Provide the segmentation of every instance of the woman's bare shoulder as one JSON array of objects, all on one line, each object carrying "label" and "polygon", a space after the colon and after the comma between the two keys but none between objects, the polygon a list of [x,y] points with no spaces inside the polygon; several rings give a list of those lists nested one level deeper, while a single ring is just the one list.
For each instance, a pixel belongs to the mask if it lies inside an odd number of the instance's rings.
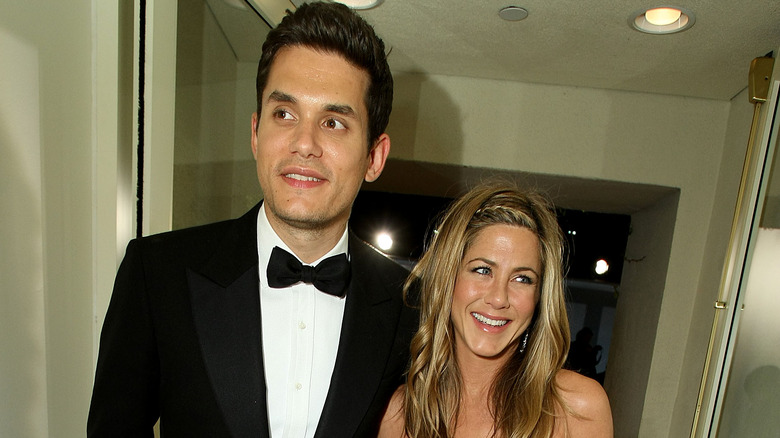
[{"label": "woman's bare shoulder", "polygon": [[582,437],[613,437],[613,431],[612,416],[608,398],[602,386],[594,380],[568,370],[560,370],[556,376],[556,383],[560,391],[560,395],[571,411],[565,414],[569,436],[573,438]]},{"label": "woman's bare shoulder", "polygon": [[403,402],[405,385],[402,385],[394,392],[382,418],[378,438],[400,438],[404,436],[404,417]]}]

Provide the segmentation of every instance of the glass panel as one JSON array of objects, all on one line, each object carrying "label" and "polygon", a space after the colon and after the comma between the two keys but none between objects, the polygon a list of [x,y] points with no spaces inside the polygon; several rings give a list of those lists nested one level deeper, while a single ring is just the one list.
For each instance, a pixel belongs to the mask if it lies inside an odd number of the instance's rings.
[{"label": "glass panel", "polygon": [[183,1],[179,1],[177,30],[176,103],[173,204],[173,229],[213,222],[241,215],[261,198],[250,142],[251,116],[256,106],[254,81],[262,44],[270,29],[255,12],[241,6],[244,2],[228,2],[221,0]]},{"label": "glass panel", "polygon": [[[719,425],[717,437],[780,437],[780,356],[780,289],[776,278],[780,260],[780,176],[778,172],[780,155],[777,151],[777,140],[773,140],[774,157],[768,182],[765,186],[762,214],[753,244],[752,254],[746,264],[747,281],[742,285],[744,296],[736,342]],[[777,138],[776,131],[772,137]]]}]

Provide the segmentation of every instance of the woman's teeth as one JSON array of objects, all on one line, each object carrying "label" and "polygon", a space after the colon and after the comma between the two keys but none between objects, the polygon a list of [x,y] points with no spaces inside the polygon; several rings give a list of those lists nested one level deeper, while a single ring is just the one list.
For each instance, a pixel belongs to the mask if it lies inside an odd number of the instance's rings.
[{"label": "woman's teeth", "polygon": [[506,320],[496,320],[488,318],[480,314],[476,313],[471,313],[474,318],[483,323],[489,325],[499,327],[497,326],[502,326],[508,323],[510,321]]}]

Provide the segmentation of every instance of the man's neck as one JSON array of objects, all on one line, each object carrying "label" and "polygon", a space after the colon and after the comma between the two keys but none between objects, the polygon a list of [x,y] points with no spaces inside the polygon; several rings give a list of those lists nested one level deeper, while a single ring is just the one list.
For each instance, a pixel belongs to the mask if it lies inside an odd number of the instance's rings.
[{"label": "man's neck", "polygon": [[303,263],[309,264],[317,260],[334,248],[341,238],[346,228],[346,221],[335,222],[321,227],[313,228],[307,228],[296,226],[283,221],[271,214],[267,214],[268,221],[272,228],[279,237],[293,252]]}]

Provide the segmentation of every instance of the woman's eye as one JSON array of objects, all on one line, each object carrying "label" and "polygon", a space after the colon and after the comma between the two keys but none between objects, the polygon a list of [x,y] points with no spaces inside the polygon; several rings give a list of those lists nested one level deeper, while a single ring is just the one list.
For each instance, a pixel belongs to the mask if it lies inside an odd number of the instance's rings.
[{"label": "woman's eye", "polygon": [[488,275],[491,273],[491,269],[488,267],[483,266],[479,266],[472,269],[472,272],[474,272],[481,275]]},{"label": "woman's eye", "polygon": [[515,281],[526,284],[534,284],[534,280],[530,277],[526,275],[520,275],[516,277],[515,276]]},{"label": "woman's eye", "polygon": [[327,119],[324,123],[325,127],[329,128],[330,129],[344,129],[346,128],[343,123],[335,119],[331,118]]}]

